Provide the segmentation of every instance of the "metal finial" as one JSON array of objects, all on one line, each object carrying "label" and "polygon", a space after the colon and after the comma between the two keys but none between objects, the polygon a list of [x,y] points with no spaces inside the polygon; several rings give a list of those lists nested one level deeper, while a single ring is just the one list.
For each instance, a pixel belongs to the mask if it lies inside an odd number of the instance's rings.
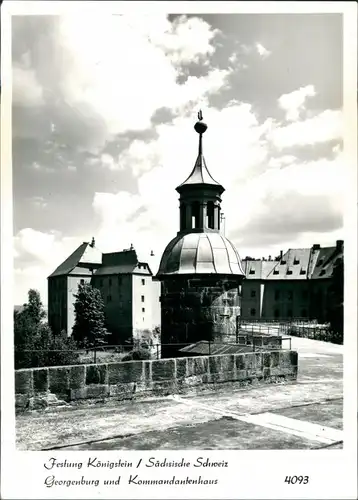
[{"label": "metal finial", "polygon": [[200,109],[198,113],[198,120],[201,121],[203,120],[202,110]]}]

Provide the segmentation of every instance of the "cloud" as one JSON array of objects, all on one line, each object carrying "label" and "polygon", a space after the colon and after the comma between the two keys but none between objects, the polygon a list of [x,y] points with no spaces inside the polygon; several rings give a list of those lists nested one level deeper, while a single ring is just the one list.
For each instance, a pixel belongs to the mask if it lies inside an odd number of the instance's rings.
[{"label": "cloud", "polygon": [[325,110],[312,117],[305,120],[294,122],[286,126],[276,127],[272,128],[270,135],[270,139],[275,147],[280,150],[296,146],[312,146],[318,143],[322,143],[343,138],[343,115],[341,110]]},{"label": "cloud", "polygon": [[[27,28],[32,27],[31,57],[25,68],[22,55],[14,63],[14,87],[15,119],[14,136],[35,137],[44,142],[56,134],[69,147],[98,152],[110,140],[117,135],[129,131],[140,131],[151,127],[151,119],[156,110],[162,107],[168,107],[181,114],[212,93],[218,92],[225,85],[229,73],[227,69],[209,69],[205,75],[198,77],[190,76],[182,83],[178,83],[182,64],[197,62],[202,58],[209,58],[215,51],[214,39],[217,33],[203,19],[180,16],[171,24],[165,15],[141,16],[94,16],[90,14],[80,20],[82,30],[78,30],[79,19],[75,16],[56,17],[49,22],[47,17],[37,16]],[[37,113],[41,115],[35,124],[25,109],[36,104],[38,106]],[[43,28],[50,22],[52,30]],[[18,40],[14,34],[15,47]],[[131,51],[122,49],[127,46]]]},{"label": "cloud", "polygon": [[271,55],[271,52],[265,48],[262,44],[258,43],[256,43],[256,49],[258,53],[262,58],[266,58]]},{"label": "cloud", "polygon": [[286,120],[291,121],[295,121],[299,119],[301,113],[304,109],[305,102],[308,97],[313,97],[317,94],[313,85],[308,85],[303,87],[288,94],[284,94],[279,97],[278,102],[280,108],[286,112]]}]

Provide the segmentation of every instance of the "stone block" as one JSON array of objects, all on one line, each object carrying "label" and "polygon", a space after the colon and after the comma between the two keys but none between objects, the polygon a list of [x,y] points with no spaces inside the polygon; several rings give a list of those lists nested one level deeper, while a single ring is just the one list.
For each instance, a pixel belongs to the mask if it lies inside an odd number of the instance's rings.
[{"label": "stone block", "polygon": [[109,386],[100,384],[96,384],[76,389],[70,389],[69,394],[70,392],[70,399],[72,400],[85,399],[89,399],[94,398],[92,399],[108,397],[109,395]]},{"label": "stone block", "polygon": [[70,367],[49,367],[49,389],[52,393],[61,395],[68,394],[70,378],[69,375]]},{"label": "stone block", "polygon": [[247,370],[243,369],[244,370],[238,370],[237,373],[237,380],[241,381],[242,380],[247,380],[249,378]]},{"label": "stone block", "polygon": [[127,383],[123,384],[109,385],[109,394],[111,397],[116,396],[122,396],[129,397],[134,396],[137,392],[137,387],[135,383]]},{"label": "stone block", "polygon": [[93,384],[107,384],[108,380],[108,369],[107,364],[96,364],[91,365],[86,365],[86,374],[85,381],[86,385]]},{"label": "stone block", "polygon": [[144,366],[143,361],[128,361],[130,362],[114,363],[108,363],[108,383],[111,385],[116,384],[138,382],[142,381],[143,377],[143,368]]},{"label": "stone block", "polygon": [[20,394],[33,394],[34,390],[33,379],[33,369],[21,369],[15,371],[15,393]]},{"label": "stone block", "polygon": [[263,354],[262,352],[263,360],[263,367],[265,368],[269,368],[271,365],[271,353],[269,352],[264,352]]},{"label": "stone block", "polygon": [[290,353],[290,361],[292,366],[297,366],[298,364],[298,352],[294,351],[289,351]]},{"label": "stone block", "polygon": [[193,375],[199,375],[206,374],[208,371],[209,361],[210,357],[204,356],[200,356],[202,357],[196,357],[192,358],[193,360],[193,371],[194,369]]},{"label": "stone block", "polygon": [[291,351],[286,351],[284,350],[279,353],[279,360],[280,366],[284,367],[293,365],[292,364],[291,361]]},{"label": "stone block", "polygon": [[208,375],[206,374],[204,375],[190,376],[183,379],[182,384],[183,386],[188,387],[200,385],[202,383],[207,383],[207,379]]},{"label": "stone block", "polygon": [[143,361],[144,368],[143,369],[144,378],[144,382],[146,385],[152,382],[152,361]]},{"label": "stone block", "polygon": [[152,360],[152,378],[153,382],[157,381],[168,380],[173,380],[175,377],[175,359],[162,359],[160,360]]},{"label": "stone block", "polygon": [[15,394],[15,408],[21,410],[25,409],[29,404],[30,396],[27,394]]},{"label": "stone block", "polygon": [[209,359],[209,370],[211,374],[219,373],[222,371],[221,356],[210,356]]},{"label": "stone block", "polygon": [[247,353],[244,358],[245,366],[246,369],[250,372],[256,370],[256,358],[255,353]]},{"label": "stone block", "polygon": [[279,365],[279,361],[280,361],[279,357],[279,353],[278,351],[275,351],[271,352],[271,368],[278,367]]},{"label": "stone block", "polygon": [[221,356],[221,365],[223,372],[233,372],[235,365],[235,357],[232,353],[232,355],[227,355]]},{"label": "stone block", "polygon": [[82,387],[85,387],[86,383],[86,366],[84,365],[75,365],[70,367],[69,372],[69,383],[70,389],[78,389]]},{"label": "stone block", "polygon": [[159,381],[153,381],[152,390],[154,394],[159,395],[166,395],[173,394],[177,392],[178,392],[178,388],[177,384],[175,380],[163,380]]},{"label": "stone block", "polygon": [[33,372],[33,376],[34,392],[37,393],[41,392],[45,392],[49,390],[49,369],[47,368],[40,368],[38,369],[34,369]]},{"label": "stone block", "polygon": [[237,354],[239,355],[235,355],[235,359],[236,365],[237,370],[243,370],[246,368],[245,357],[247,355],[243,354]]},{"label": "stone block", "polygon": [[271,375],[271,368],[267,367],[264,367],[263,372],[263,376],[265,379],[270,377]]},{"label": "stone block", "polygon": [[187,375],[187,358],[178,358],[175,360],[176,364],[176,378],[178,379],[185,378]]}]

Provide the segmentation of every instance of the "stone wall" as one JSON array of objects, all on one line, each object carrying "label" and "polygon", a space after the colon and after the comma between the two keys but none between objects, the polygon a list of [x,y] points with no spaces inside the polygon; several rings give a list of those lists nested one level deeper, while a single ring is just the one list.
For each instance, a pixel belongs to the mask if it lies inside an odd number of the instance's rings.
[{"label": "stone wall", "polygon": [[169,278],[162,282],[161,299],[161,325],[162,357],[176,357],[176,350],[181,347],[166,346],[166,344],[181,343],[191,344],[201,340],[220,342],[234,342],[236,331],[236,317],[240,315],[240,304],[239,285],[242,279],[228,278],[217,276],[210,276],[190,278],[176,276],[174,280]]},{"label": "stone wall", "polygon": [[33,407],[34,402],[44,402],[58,398],[67,401],[115,396],[120,399],[125,399],[152,393],[164,395],[181,392],[192,386],[217,382],[244,382],[267,381],[278,378],[296,379],[298,360],[297,351],[276,351],[225,355],[124,362],[118,363],[79,365],[15,370],[16,408]]}]

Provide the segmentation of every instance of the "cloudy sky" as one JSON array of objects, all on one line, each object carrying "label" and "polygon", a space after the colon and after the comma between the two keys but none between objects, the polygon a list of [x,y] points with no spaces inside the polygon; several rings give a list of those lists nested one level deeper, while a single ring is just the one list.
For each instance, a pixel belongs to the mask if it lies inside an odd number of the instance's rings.
[{"label": "cloudy sky", "polygon": [[[204,137],[204,152],[211,175],[226,187],[222,205],[226,218],[226,235],[233,241],[242,257],[276,255],[280,249],[309,246],[315,242],[330,246],[342,235],[343,213],[342,154],[342,18],[335,14],[306,14],[284,15],[269,14],[112,16],[97,15],[76,17],[44,16],[15,16],[12,22],[13,94],[13,164],[15,267],[15,304],[24,303],[29,287],[38,288],[47,304],[47,277],[78,245],[94,236],[100,251],[117,251],[134,244],[141,257],[149,261],[155,271],[166,244],[177,234],[179,219],[176,186],[188,176],[196,159],[198,138],[193,128],[200,107],[209,128]],[[152,249],[156,257],[148,257]]]}]

